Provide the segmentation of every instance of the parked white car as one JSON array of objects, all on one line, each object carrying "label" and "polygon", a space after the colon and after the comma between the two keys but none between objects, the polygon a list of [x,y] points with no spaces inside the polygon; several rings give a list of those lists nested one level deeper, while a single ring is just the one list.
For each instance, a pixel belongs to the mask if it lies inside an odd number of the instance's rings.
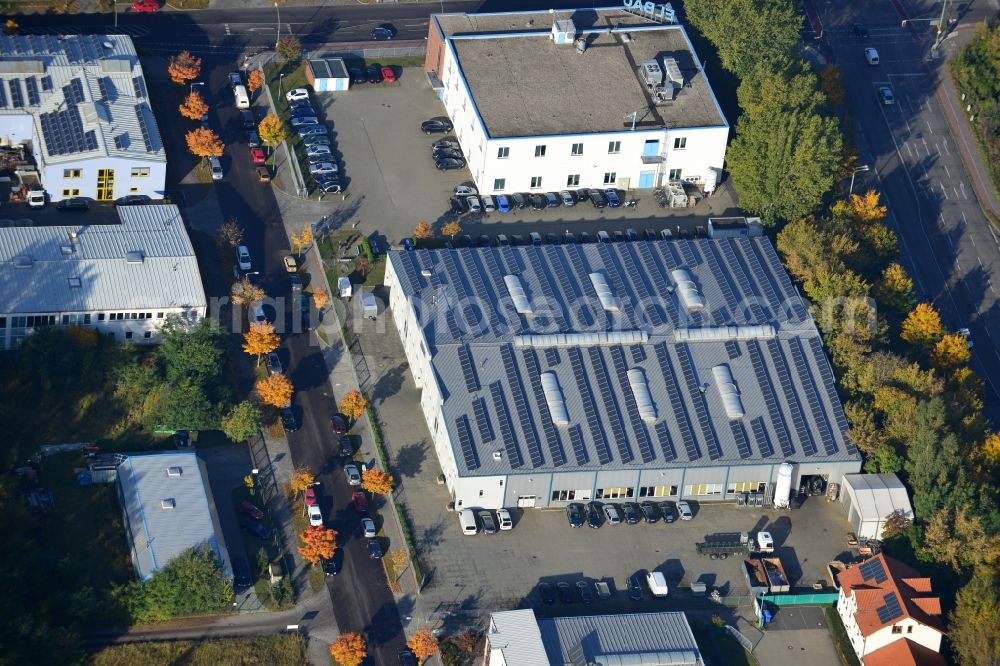
[{"label": "parked white car", "polygon": [[365,538],[376,538],[377,532],[375,524],[373,520],[369,518],[363,518],[361,522]]},{"label": "parked white car", "polygon": [[241,244],[237,249],[238,261],[239,269],[243,271],[247,271],[251,270],[251,258],[247,247]]},{"label": "parked white car", "polygon": [[294,88],[296,89],[289,90],[286,94],[286,99],[289,101],[304,100],[302,99],[309,100],[309,93],[307,89],[303,88]]},{"label": "parked white car", "polygon": [[499,530],[503,531],[512,530],[513,526],[511,515],[509,511],[505,508],[501,508],[496,511],[499,526]]},{"label": "parked white car", "polygon": [[681,520],[692,520],[693,516],[690,506],[687,501],[681,501],[677,503],[677,509]]},{"label": "parked white car", "polygon": [[349,485],[354,486],[361,485],[362,479],[357,466],[353,464],[347,464],[344,468],[344,472],[347,477]]},{"label": "parked white car", "polygon": [[319,174],[336,173],[338,169],[337,165],[331,162],[322,162],[320,163],[310,165],[309,170],[310,174]]},{"label": "parked white car", "polygon": [[307,156],[331,155],[332,152],[330,146],[326,145],[311,145],[306,148],[306,152]]},{"label": "parked white car", "polygon": [[314,504],[307,507],[309,521],[310,525],[316,527],[323,526],[324,520],[319,506]]}]

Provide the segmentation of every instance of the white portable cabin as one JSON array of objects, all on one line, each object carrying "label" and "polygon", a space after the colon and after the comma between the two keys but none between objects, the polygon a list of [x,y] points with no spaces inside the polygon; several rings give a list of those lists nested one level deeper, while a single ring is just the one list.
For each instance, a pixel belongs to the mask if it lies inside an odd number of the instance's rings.
[{"label": "white portable cabin", "polygon": [[341,298],[351,299],[353,290],[349,277],[339,277],[337,285],[338,295]]},{"label": "white portable cabin", "polygon": [[913,510],[906,489],[895,474],[848,474],[843,476],[843,491],[840,496],[855,534],[861,538],[881,539],[886,520],[894,513],[898,513],[909,520],[913,520]]}]

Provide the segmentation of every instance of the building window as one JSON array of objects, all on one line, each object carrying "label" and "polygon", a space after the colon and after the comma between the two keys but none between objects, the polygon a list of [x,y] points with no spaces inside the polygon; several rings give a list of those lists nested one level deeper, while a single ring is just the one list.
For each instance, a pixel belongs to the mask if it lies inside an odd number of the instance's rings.
[{"label": "building window", "polygon": [[611,488],[600,488],[596,490],[596,499],[607,499],[630,498],[634,497],[634,488],[630,487],[613,487]]},{"label": "building window", "polygon": [[509,147],[499,147],[498,150],[498,156],[497,154],[498,159],[507,159],[509,156]]},{"label": "building window", "polygon": [[571,155],[575,156],[579,156],[583,155],[583,149],[584,143],[573,143],[571,150]]},{"label": "building window", "polygon": [[147,167],[131,167],[131,177],[148,177],[150,174],[150,169]]},{"label": "building window", "polygon": [[604,184],[608,185],[609,184],[614,184],[616,181],[616,172],[606,172],[604,175]]},{"label": "building window", "polygon": [[7,317],[0,317],[0,329],[2,329],[6,328],[7,321]]},{"label": "building window", "polygon": [[682,169],[669,169],[668,179],[671,181],[679,181],[681,178]]},{"label": "building window", "polygon": [[679,137],[674,139],[674,150],[684,150],[686,147],[686,137]]},{"label": "building window", "polygon": [[494,179],[494,190],[501,190],[505,189],[505,178]]},{"label": "building window", "polygon": [[576,499],[576,490],[558,490],[552,492],[552,501],[571,501]]},{"label": "building window", "polygon": [[766,488],[766,482],[736,482],[728,484],[728,493],[763,493]]},{"label": "building window", "polygon": [[536,177],[531,177],[530,186],[533,189],[537,189],[542,187],[542,176],[534,176]]},{"label": "building window", "polygon": [[137,193],[139,192],[139,188],[137,186],[133,186],[131,187],[130,188],[130,193]]},{"label": "building window", "polygon": [[103,313],[98,313],[97,318],[98,321],[104,321],[105,319],[105,314]]},{"label": "building window", "polygon": [[689,485],[685,487],[685,496],[698,495],[717,495],[722,493],[722,484],[696,484],[694,485]]},{"label": "building window", "polygon": [[619,154],[621,147],[621,141],[610,141],[608,147],[608,154]]},{"label": "building window", "polygon": [[535,148],[535,154],[534,152],[535,157],[544,157],[546,153],[546,145],[536,145]]},{"label": "building window", "polygon": [[568,176],[567,181],[567,187],[578,187],[580,182],[580,174],[573,174]]},{"label": "building window", "polygon": [[667,486],[655,486],[639,487],[639,497],[665,497],[676,496],[677,492],[677,485],[671,485]]},{"label": "building window", "polygon": [[913,627],[912,625],[908,625],[907,628],[907,634],[912,634],[913,632]]},{"label": "building window", "polygon": [[98,169],[97,192],[96,199],[99,201],[107,201],[114,198],[114,191],[115,173],[114,169]]},{"label": "building window", "polygon": [[157,312],[157,318],[160,319],[164,318],[164,313],[162,312]]},{"label": "building window", "polygon": [[78,179],[82,177],[82,169],[64,169],[64,179]]},{"label": "building window", "polygon": [[132,339],[133,335],[134,334],[130,331],[126,331],[125,335],[125,339],[128,340]]},{"label": "building window", "polygon": [[73,196],[80,196],[80,189],[62,189],[62,196],[66,197]]},{"label": "building window", "polygon": [[902,627],[898,626],[894,626],[893,625],[891,634],[903,634]]}]

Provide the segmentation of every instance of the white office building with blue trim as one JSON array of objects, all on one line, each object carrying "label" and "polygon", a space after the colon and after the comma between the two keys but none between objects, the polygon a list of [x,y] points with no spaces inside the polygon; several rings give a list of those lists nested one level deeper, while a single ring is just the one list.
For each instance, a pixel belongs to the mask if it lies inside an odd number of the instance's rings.
[{"label": "white office building with blue trim", "polygon": [[477,186],[482,193],[543,192],[582,188],[652,189],[682,182],[707,194],[715,190],[723,167],[729,128],[696,53],[682,25],[660,23],[619,8],[508,13],[434,15],[430,23],[425,70],[445,106]]}]

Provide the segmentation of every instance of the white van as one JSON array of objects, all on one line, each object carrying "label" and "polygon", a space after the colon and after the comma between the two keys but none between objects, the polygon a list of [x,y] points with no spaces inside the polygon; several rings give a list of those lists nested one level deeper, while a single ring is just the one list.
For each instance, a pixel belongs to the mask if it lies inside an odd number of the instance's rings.
[{"label": "white van", "polygon": [[880,60],[879,55],[876,49],[872,48],[865,48],[864,52],[866,60],[870,66],[875,66],[879,65]]},{"label": "white van", "polygon": [[471,509],[462,509],[459,513],[460,524],[464,535],[475,535],[478,531],[475,514]]},{"label": "white van", "polygon": [[238,109],[249,109],[250,107],[248,92],[245,86],[241,85],[235,85],[233,89],[236,105]]},{"label": "white van", "polygon": [[651,592],[654,597],[666,597],[668,594],[668,587],[663,573],[655,571],[647,572],[647,584]]}]

